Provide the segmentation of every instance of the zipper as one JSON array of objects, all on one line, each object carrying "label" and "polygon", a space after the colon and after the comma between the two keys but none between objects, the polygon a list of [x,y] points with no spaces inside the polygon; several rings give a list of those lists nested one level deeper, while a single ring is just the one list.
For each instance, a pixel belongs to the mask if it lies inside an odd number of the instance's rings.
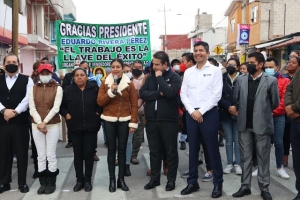
[{"label": "zipper", "polygon": [[83,91],[80,92],[82,92],[82,96],[83,110],[83,116],[84,128],[86,128],[85,117],[84,112],[85,108],[84,110],[84,104]]}]

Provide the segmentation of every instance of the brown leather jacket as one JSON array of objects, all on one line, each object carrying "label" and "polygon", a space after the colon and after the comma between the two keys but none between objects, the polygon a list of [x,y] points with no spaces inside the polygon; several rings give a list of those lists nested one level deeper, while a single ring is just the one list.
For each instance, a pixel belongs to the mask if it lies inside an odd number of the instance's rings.
[{"label": "brown leather jacket", "polygon": [[115,95],[112,93],[110,88],[114,81],[113,77],[111,74],[104,80],[103,80],[99,90],[97,101],[98,105],[103,107],[103,113],[101,116],[101,118],[106,121],[113,122],[121,121],[120,122],[130,121],[129,127],[136,128],[138,127],[138,97],[137,92],[134,85],[124,73],[118,87],[117,94]]},{"label": "brown leather jacket", "polygon": [[[57,87],[60,85],[55,82],[57,81],[51,80],[53,81],[45,85],[40,83],[37,83],[37,84],[33,86],[33,94],[35,106],[40,116],[42,121],[44,120],[52,108],[54,104],[55,96],[56,98]],[[58,113],[46,124],[55,124],[60,123],[60,118]],[[32,123],[36,123],[33,118],[32,119]]]}]

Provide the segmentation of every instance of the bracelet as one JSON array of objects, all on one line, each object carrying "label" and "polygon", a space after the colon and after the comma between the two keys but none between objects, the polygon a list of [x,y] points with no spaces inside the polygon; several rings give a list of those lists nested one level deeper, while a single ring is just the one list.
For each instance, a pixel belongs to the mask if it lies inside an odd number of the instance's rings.
[{"label": "bracelet", "polygon": [[4,113],[6,109],[7,108],[3,108],[0,112],[2,113],[0,114],[4,114]]}]

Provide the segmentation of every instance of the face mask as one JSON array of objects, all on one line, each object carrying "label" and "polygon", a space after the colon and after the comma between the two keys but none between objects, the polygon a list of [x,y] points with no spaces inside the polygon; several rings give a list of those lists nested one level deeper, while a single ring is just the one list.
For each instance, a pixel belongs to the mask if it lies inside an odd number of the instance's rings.
[{"label": "face mask", "polygon": [[96,77],[100,79],[104,78],[103,77],[103,74],[96,74]]},{"label": "face mask", "polygon": [[174,65],[173,68],[175,71],[179,71],[180,70],[180,66],[178,65]]},{"label": "face mask", "polygon": [[181,63],[179,67],[180,67],[180,71],[182,72],[186,72],[185,71],[187,68],[186,64],[182,63]]},{"label": "face mask", "polygon": [[134,78],[133,77],[132,73],[130,72],[124,74],[130,79]]},{"label": "face mask", "polygon": [[5,70],[8,72],[13,74],[13,73],[17,72],[19,68],[18,69],[18,65],[14,64],[9,64],[5,66]]},{"label": "face mask", "polygon": [[275,71],[274,68],[266,68],[265,71],[268,75],[273,76],[275,75]]},{"label": "face mask", "polygon": [[133,69],[132,72],[132,74],[136,76],[140,76],[142,74],[142,70],[137,69]]},{"label": "face mask", "polygon": [[49,83],[52,79],[52,75],[45,75],[47,76],[40,75],[39,77],[41,82],[45,84]]},{"label": "face mask", "polygon": [[226,67],[226,69],[227,73],[231,75],[235,73],[236,72],[236,68],[230,65]]},{"label": "face mask", "polygon": [[254,64],[249,64],[248,63],[247,68],[248,73],[252,75],[257,72],[256,65]]}]

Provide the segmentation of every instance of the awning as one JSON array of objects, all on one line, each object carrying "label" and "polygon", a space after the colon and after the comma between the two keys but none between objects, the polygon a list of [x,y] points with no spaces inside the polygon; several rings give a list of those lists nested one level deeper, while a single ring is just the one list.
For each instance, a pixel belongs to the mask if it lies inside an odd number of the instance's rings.
[{"label": "awning", "polygon": [[293,38],[287,38],[283,39],[274,41],[261,44],[254,46],[259,49],[260,48],[262,48],[272,46],[276,44],[281,43],[288,40],[291,40]]},{"label": "awning", "polygon": [[274,46],[270,47],[270,49],[274,49],[283,47],[295,44],[299,44],[300,42],[300,36],[295,36],[294,38],[290,40],[279,44]]},{"label": "awning", "polygon": [[[0,42],[3,42],[8,44],[12,44],[12,33],[11,31],[6,29],[2,27],[0,27]],[[18,45],[23,46],[27,45],[28,43],[27,37],[23,36],[19,34],[18,37]]]}]

